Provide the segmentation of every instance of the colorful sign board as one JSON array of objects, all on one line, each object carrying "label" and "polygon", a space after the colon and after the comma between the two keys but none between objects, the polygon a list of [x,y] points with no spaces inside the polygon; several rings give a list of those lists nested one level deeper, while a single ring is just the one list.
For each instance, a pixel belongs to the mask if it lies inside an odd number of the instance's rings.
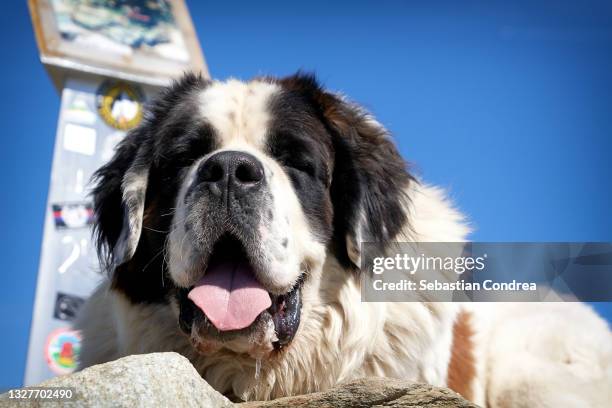
[{"label": "colorful sign board", "polygon": [[60,90],[64,78],[73,71],[84,72],[154,85],[166,85],[169,80],[186,71],[197,71],[208,77],[208,72],[189,13],[183,0],[29,0],[29,5],[42,62],[47,66],[56,85]]},{"label": "colorful sign board", "polygon": [[[93,209],[89,193],[91,186],[89,182],[94,171],[112,156],[114,148],[130,127],[137,125],[137,121],[145,99],[153,95],[158,88],[144,85],[130,84],[107,78],[96,78],[89,80],[67,80],[63,89],[60,116],[58,123],[43,237],[25,380],[25,384],[36,384],[55,375],[67,374],[76,368],[81,337],[70,326],[82,305],[103,277],[92,241],[91,227],[94,219]],[[127,92],[139,95],[137,101],[119,95]],[[100,98],[110,98],[103,103],[104,109],[100,109]],[[140,105],[125,107],[125,103]]]},{"label": "colorful sign board", "polygon": [[208,72],[183,0],[28,0],[41,57],[61,95],[62,100],[56,135],[41,251],[39,269],[24,384],[29,385],[37,384],[53,376],[71,373],[77,368],[81,336],[70,326],[89,296],[104,277],[92,241],[93,208],[89,195],[91,178],[95,170],[111,158],[115,147],[128,131],[138,125],[143,117],[144,103],[173,78],[188,70],[199,72],[208,78]]}]

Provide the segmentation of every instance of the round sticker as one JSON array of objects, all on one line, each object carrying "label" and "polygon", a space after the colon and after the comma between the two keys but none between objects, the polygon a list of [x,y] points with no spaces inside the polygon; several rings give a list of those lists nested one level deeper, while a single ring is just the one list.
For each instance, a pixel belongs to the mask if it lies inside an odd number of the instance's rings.
[{"label": "round sticker", "polygon": [[101,152],[101,159],[105,162],[110,160],[113,156],[115,152],[115,148],[122,139],[125,133],[117,131],[109,135],[105,138]]},{"label": "round sticker", "polygon": [[78,331],[66,328],[61,328],[53,331],[49,336],[46,343],[45,350],[47,364],[54,373],[60,375],[69,374],[76,371],[81,342],[81,336]]},{"label": "round sticker", "polygon": [[64,206],[61,212],[63,220],[68,228],[76,228],[86,226],[91,216],[91,210],[83,206],[79,205],[72,205],[70,206]]},{"label": "round sticker", "polygon": [[105,122],[112,127],[121,130],[128,130],[138,125],[142,119],[143,113],[142,100],[143,102],[142,92],[136,87],[124,82],[111,82],[107,81],[102,84],[98,90],[97,95],[97,108],[100,115]]}]

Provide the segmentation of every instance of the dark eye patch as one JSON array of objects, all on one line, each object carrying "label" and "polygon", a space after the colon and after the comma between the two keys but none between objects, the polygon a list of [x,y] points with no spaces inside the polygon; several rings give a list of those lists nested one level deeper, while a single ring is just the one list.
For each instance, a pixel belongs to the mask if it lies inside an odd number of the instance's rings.
[{"label": "dark eye patch", "polygon": [[285,166],[303,173],[313,178],[317,177],[317,171],[315,163],[310,159],[302,152],[291,154],[278,158],[281,163]]},{"label": "dark eye patch", "polygon": [[160,168],[172,172],[172,170],[178,171],[193,164],[197,160],[214,150],[216,144],[215,139],[214,130],[208,125],[183,124],[177,123],[172,126],[160,139],[159,154],[156,161]]},{"label": "dark eye patch", "polygon": [[184,116],[162,122],[157,128],[151,130],[155,135],[155,151],[150,172],[149,192],[173,199],[178,190],[181,172],[192,165],[195,161],[207,154],[215,148],[216,142],[214,131],[209,125],[196,122]]},{"label": "dark eye patch", "polygon": [[330,194],[331,174],[334,164],[334,154],[331,136],[311,101],[298,92],[283,91],[278,93],[271,101],[269,108],[271,119],[268,130],[267,145],[267,151],[282,167],[291,181],[296,195],[315,235],[323,242],[327,242],[332,233],[332,226],[333,214]]},{"label": "dark eye patch", "polygon": [[321,181],[327,185],[327,178],[328,171],[321,157],[319,157],[316,146],[309,140],[285,133],[278,133],[271,137],[269,144],[270,154],[282,165],[290,170],[294,170],[304,174],[315,180]]}]

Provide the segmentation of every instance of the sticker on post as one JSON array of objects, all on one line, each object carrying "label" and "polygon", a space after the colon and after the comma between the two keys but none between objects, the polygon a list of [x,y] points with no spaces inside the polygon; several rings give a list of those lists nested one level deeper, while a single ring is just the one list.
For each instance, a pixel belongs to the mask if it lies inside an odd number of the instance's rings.
[{"label": "sticker on post", "polygon": [[63,146],[65,150],[89,156],[91,156],[95,153],[96,145],[96,130],[92,128],[71,123],[65,124],[63,135]]},{"label": "sticker on post", "polygon": [[124,82],[116,82],[106,81],[99,88],[97,94],[97,106],[98,112],[104,121],[111,127],[121,130],[128,130],[138,125],[142,119],[143,115],[143,108],[142,103],[143,99],[143,93],[136,87]]},{"label": "sticker on post", "polygon": [[125,132],[117,131],[106,137],[103,143],[103,146],[101,150],[101,157],[102,161],[107,162],[112,158],[115,153],[115,149],[118,144],[123,138],[125,136]]},{"label": "sticker on post", "polygon": [[57,319],[67,321],[71,321],[75,319],[79,310],[86,300],[78,296],[58,292],[56,298],[54,310],[54,317]]},{"label": "sticker on post", "polygon": [[48,366],[55,374],[62,375],[69,374],[75,371],[78,365],[78,359],[81,347],[81,336],[78,331],[67,328],[59,328],[50,333],[47,339],[44,352]]},{"label": "sticker on post", "polygon": [[55,225],[57,229],[70,228],[81,228],[89,226],[93,224],[94,216],[94,212],[91,203],[58,203],[52,204],[53,216]]},{"label": "sticker on post", "polygon": [[64,120],[68,122],[91,125],[95,124],[97,117],[95,113],[89,106],[87,102],[83,96],[77,95],[66,108],[62,113]]}]

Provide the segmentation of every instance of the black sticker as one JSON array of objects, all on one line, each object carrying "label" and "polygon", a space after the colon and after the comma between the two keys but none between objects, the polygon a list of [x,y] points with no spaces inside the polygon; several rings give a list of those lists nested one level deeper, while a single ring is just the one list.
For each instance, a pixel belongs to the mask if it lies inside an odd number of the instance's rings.
[{"label": "black sticker", "polygon": [[57,319],[67,321],[71,321],[75,319],[80,308],[84,304],[85,300],[83,298],[73,295],[66,294],[58,292],[56,299],[54,311],[54,317]]},{"label": "black sticker", "polygon": [[57,203],[52,205],[53,216],[56,228],[80,228],[89,226],[93,224],[94,216],[93,208],[91,203]]}]

